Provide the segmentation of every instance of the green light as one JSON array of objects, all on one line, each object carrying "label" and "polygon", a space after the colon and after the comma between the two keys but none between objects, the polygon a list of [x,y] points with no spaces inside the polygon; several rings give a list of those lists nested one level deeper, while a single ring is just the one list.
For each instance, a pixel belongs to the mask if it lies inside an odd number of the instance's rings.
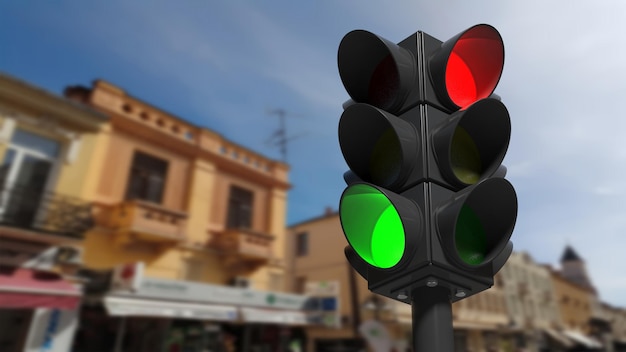
[{"label": "green light", "polygon": [[480,219],[472,209],[468,206],[464,205],[461,209],[456,225],[455,239],[457,252],[463,261],[472,265],[477,265],[482,263],[487,253],[487,238],[486,233]]},{"label": "green light", "polygon": [[473,184],[479,181],[482,171],[480,154],[476,144],[467,131],[463,127],[459,126],[456,129],[452,139],[451,150],[451,159],[452,169],[456,177],[463,182],[467,184]]},{"label": "green light", "polygon": [[405,239],[404,228],[398,212],[386,196],[375,188],[365,184],[357,184],[348,188],[343,195],[340,206],[340,213],[341,221],[347,240],[359,256],[368,263],[379,268],[389,268],[395,266],[402,258],[405,248]]}]

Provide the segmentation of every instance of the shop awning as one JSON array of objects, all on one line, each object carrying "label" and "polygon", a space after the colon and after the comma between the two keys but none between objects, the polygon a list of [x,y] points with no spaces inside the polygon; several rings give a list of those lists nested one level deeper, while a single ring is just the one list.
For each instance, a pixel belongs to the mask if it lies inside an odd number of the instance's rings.
[{"label": "shop awning", "polygon": [[561,345],[567,348],[575,346],[574,345],[574,343],[567,337],[561,333],[555,330],[546,328],[547,329],[543,329],[546,334]]},{"label": "shop awning", "polygon": [[244,322],[261,323],[267,323],[291,325],[304,325],[310,323],[306,313],[302,311],[284,310],[261,309],[244,307],[245,308],[241,308],[242,318]]},{"label": "shop awning", "polygon": [[199,304],[184,302],[178,302],[159,300],[144,299],[111,295],[104,297],[104,303],[109,315],[116,316],[158,317],[165,317],[198,320],[209,320],[232,321],[238,318],[237,307],[221,305]]},{"label": "shop awning", "polygon": [[74,285],[66,281],[58,274],[47,272],[43,272],[17,267],[0,267],[0,308],[41,308],[74,309],[78,306],[81,296],[81,290]]},{"label": "shop awning", "polygon": [[577,331],[565,330],[564,333],[565,335],[578,344],[580,344],[588,348],[602,348],[603,346],[601,343]]},{"label": "shop awning", "polygon": [[505,324],[493,324],[477,322],[459,321],[453,321],[453,328],[457,329],[466,330],[492,331],[496,331],[501,329]]},{"label": "shop awning", "polygon": [[[509,328],[505,328],[505,323],[500,324],[496,323],[476,322],[465,321],[453,320],[453,329],[464,330],[491,331],[502,331],[505,329],[510,330]],[[412,317],[410,316],[401,315],[396,318],[398,323],[410,326],[412,325]]]}]

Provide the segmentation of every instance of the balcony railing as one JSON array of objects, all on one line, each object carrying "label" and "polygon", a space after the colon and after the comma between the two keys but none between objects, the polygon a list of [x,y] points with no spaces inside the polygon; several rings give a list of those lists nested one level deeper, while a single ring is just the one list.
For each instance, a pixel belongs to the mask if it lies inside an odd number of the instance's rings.
[{"label": "balcony railing", "polygon": [[98,225],[117,231],[116,235],[123,242],[128,242],[134,240],[162,243],[183,241],[185,238],[185,230],[187,218],[186,213],[166,208],[157,204],[152,203],[139,200],[129,200],[110,206],[101,206],[98,218]]},{"label": "balcony railing", "polygon": [[80,199],[48,192],[37,191],[21,187],[13,187],[0,190],[0,225],[41,232],[78,239],[82,239],[86,231],[93,227],[94,223],[91,204]]},{"label": "balcony railing", "polygon": [[253,271],[257,268],[268,263],[272,257],[272,244],[274,236],[267,234],[253,231],[249,229],[229,229],[213,234],[212,238],[210,242],[210,247],[217,250],[225,257],[223,262],[227,269],[235,273],[247,273]]}]

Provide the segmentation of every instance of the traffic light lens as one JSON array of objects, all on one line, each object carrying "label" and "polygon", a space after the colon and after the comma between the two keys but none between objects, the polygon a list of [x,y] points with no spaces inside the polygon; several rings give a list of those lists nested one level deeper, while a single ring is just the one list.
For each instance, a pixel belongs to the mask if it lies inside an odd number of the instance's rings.
[{"label": "traffic light lens", "polygon": [[374,145],[371,154],[369,169],[369,173],[374,184],[387,185],[392,183],[399,177],[402,164],[402,160],[401,147],[397,136],[392,128],[387,128],[380,136]]},{"label": "traffic light lens", "polygon": [[393,191],[397,190],[402,186],[414,167],[415,160],[419,160],[419,152],[421,148],[417,130],[412,124],[395,116],[385,112],[368,104],[357,103],[348,107],[342,115],[339,124],[339,142],[343,156],[352,171],[362,180]]},{"label": "traffic light lens", "polygon": [[398,93],[400,85],[400,82],[396,65],[391,55],[387,55],[375,68],[369,83],[368,96],[368,102],[374,106],[383,107],[388,107],[392,105]]},{"label": "traffic light lens", "polygon": [[476,82],[470,69],[466,63],[457,53],[453,51],[450,56],[446,73],[446,84],[449,96],[450,96],[454,103],[462,108],[479,99],[477,97]]},{"label": "traffic light lens", "polygon": [[461,126],[457,126],[457,127],[452,138],[450,154],[452,170],[455,176],[461,181],[467,184],[473,184],[479,181],[482,173],[482,169],[480,153],[475,142],[466,130]]},{"label": "traffic light lens", "polygon": [[340,216],[343,229],[349,243],[360,257],[371,265],[380,268],[389,268],[395,266],[403,256],[405,248],[405,236],[403,224],[395,207],[385,195],[375,188],[366,184],[358,184],[349,187],[342,196],[340,207]]},{"label": "traffic light lens", "polygon": [[370,32],[362,30],[356,30],[347,34],[341,41],[338,52],[338,65],[340,77],[349,95],[355,102],[366,103],[390,112],[396,112],[401,109],[409,93],[415,84],[415,78],[417,67],[415,58],[410,51]]},{"label": "traffic light lens", "polygon": [[487,253],[487,236],[481,220],[469,206],[465,205],[461,208],[456,225],[455,239],[457,252],[460,258],[466,263],[472,265],[478,265],[483,262]]},{"label": "traffic light lens", "polygon": [[491,95],[499,80],[502,72],[504,61],[504,49],[502,39],[495,28],[485,25],[478,25],[468,30],[461,35],[450,52],[445,71],[445,82],[448,95],[454,104],[463,109],[475,102]]}]

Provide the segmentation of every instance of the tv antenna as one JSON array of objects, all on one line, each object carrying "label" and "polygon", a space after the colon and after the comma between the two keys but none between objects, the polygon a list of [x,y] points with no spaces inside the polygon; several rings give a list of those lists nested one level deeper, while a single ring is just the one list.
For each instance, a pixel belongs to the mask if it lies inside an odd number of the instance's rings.
[{"label": "tv antenna", "polygon": [[295,118],[303,118],[305,115],[289,113],[285,110],[281,108],[276,109],[272,109],[266,112],[270,115],[279,117],[279,127],[265,143],[272,146],[278,146],[280,150],[282,161],[286,163],[287,161],[287,154],[288,142],[300,138],[307,133],[302,133],[292,136],[287,135],[286,117]]}]

